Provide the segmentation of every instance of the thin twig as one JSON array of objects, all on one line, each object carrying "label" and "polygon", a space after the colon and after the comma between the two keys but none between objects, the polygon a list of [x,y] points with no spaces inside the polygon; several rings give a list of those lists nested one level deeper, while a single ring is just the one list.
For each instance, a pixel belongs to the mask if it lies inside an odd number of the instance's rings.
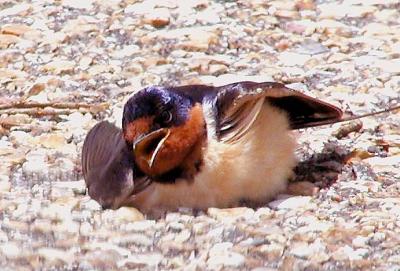
[{"label": "thin twig", "polygon": [[17,113],[39,116],[47,115],[51,115],[70,114],[76,111],[85,112],[97,113],[105,110],[109,107],[109,103],[91,104],[83,103],[61,102],[52,103],[24,102],[19,101],[17,102],[0,105],[0,114],[19,114]]},{"label": "thin twig", "polygon": [[84,113],[90,112],[93,113],[90,109],[92,108],[67,109],[43,108],[10,108],[6,109],[0,109],[0,115],[3,114],[13,115],[14,114],[26,114],[32,116],[39,117],[46,116],[67,115],[71,114],[77,111]]},{"label": "thin twig", "polygon": [[7,104],[0,105],[0,110],[14,108],[36,108],[34,107],[41,108],[51,107],[53,108],[64,109],[68,108],[69,109],[90,108],[100,106],[104,107],[108,107],[108,103],[94,104],[96,105],[84,103],[64,102],[46,102],[48,103],[33,102],[17,101],[19,102],[14,102]]}]

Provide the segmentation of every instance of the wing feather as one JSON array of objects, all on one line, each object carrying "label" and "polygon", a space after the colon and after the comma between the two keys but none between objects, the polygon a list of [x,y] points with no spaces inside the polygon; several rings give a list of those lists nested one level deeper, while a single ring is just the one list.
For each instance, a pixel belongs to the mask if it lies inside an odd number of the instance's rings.
[{"label": "wing feather", "polygon": [[101,171],[108,165],[112,162],[117,153],[123,149],[125,145],[122,135],[122,131],[111,123],[103,121],[95,125],[89,132],[85,139],[82,150],[82,171],[86,181],[91,171]]},{"label": "wing feather", "polygon": [[265,98],[262,97],[252,101],[245,102],[243,105],[237,107],[236,111],[232,112],[223,125],[220,129],[220,133],[224,136],[220,139],[227,142],[231,142],[239,140],[248,130],[252,125],[256,119],[263,106]]},{"label": "wing feather", "polygon": [[96,200],[104,207],[111,207],[115,208],[121,206],[125,200],[147,188],[151,183],[151,179],[142,175],[138,176],[138,171],[132,157],[132,152],[127,145],[122,134],[122,130],[107,121],[103,121],[95,125],[89,132],[84,142],[82,150],[82,169],[85,181],[89,190],[90,196]]},{"label": "wing feather", "polygon": [[283,84],[272,82],[257,83],[244,81],[223,86],[216,88],[217,124],[216,131],[220,140],[229,142],[238,140],[247,132],[256,119],[262,108],[263,103],[267,101],[272,105],[277,107],[287,112],[289,117],[289,121],[292,129],[297,129],[322,125],[337,122],[342,118],[342,112],[339,108],[335,106],[286,87]]}]

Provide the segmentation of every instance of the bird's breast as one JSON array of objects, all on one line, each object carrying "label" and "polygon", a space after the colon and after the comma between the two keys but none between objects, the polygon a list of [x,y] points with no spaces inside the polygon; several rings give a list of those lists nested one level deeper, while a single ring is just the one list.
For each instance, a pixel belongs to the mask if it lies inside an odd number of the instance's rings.
[{"label": "bird's breast", "polygon": [[225,143],[209,137],[207,144],[198,145],[202,147],[193,151],[195,157],[197,152],[202,153],[202,164],[198,172],[193,169],[194,174],[192,182],[182,179],[170,184],[154,183],[146,190],[130,199],[130,204],[146,212],[175,209],[179,207],[201,208],[216,207],[228,207],[238,205],[241,200],[247,200],[259,203],[267,201],[286,188],[287,180],[290,176],[295,165],[295,141],[290,131],[288,117],[284,112],[270,105],[266,102],[254,123],[245,136],[235,143]]}]

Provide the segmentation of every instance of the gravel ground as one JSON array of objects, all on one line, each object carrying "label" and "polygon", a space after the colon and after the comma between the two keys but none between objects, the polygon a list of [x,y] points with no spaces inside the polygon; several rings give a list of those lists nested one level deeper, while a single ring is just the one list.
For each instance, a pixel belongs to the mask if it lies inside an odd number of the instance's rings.
[{"label": "gravel ground", "polygon": [[151,84],[179,85],[192,83],[221,84],[244,78],[257,81],[279,81],[337,105],[347,111],[360,114],[388,107],[396,99],[400,99],[400,4],[398,0],[294,1],[224,1],[192,0],[188,1],[82,0],[36,1],[2,0],[0,4],[0,181],[0,264],[2,270],[231,270],[400,270],[400,112],[366,118],[344,126],[339,124],[299,132],[298,165],[291,192],[299,196],[282,195],[260,208],[209,209],[199,213],[184,209],[157,220],[147,218],[133,207],[104,211],[86,195],[79,164],[80,152],[86,132],[99,120],[106,119],[120,123],[123,103],[134,91]]}]

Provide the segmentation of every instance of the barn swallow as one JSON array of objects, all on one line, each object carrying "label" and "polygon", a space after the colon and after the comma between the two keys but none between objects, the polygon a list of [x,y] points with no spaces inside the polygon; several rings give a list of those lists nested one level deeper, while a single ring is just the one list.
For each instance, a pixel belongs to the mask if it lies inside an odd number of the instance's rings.
[{"label": "barn swallow", "polygon": [[286,188],[288,180],[296,163],[295,152],[296,143],[291,130],[333,123],[341,119],[342,111],[337,107],[288,88],[282,84],[269,82],[259,83],[245,81],[218,87],[202,85],[193,85],[174,87],[153,86],[142,89],[129,98],[124,107],[122,123],[122,130],[105,121],[99,123],[87,134],[82,151],[82,168],[89,195],[105,208],[117,208],[124,205],[133,206],[151,214],[154,210],[172,210],[182,206],[200,209],[211,207],[235,207],[242,201],[260,203],[268,201]]}]

